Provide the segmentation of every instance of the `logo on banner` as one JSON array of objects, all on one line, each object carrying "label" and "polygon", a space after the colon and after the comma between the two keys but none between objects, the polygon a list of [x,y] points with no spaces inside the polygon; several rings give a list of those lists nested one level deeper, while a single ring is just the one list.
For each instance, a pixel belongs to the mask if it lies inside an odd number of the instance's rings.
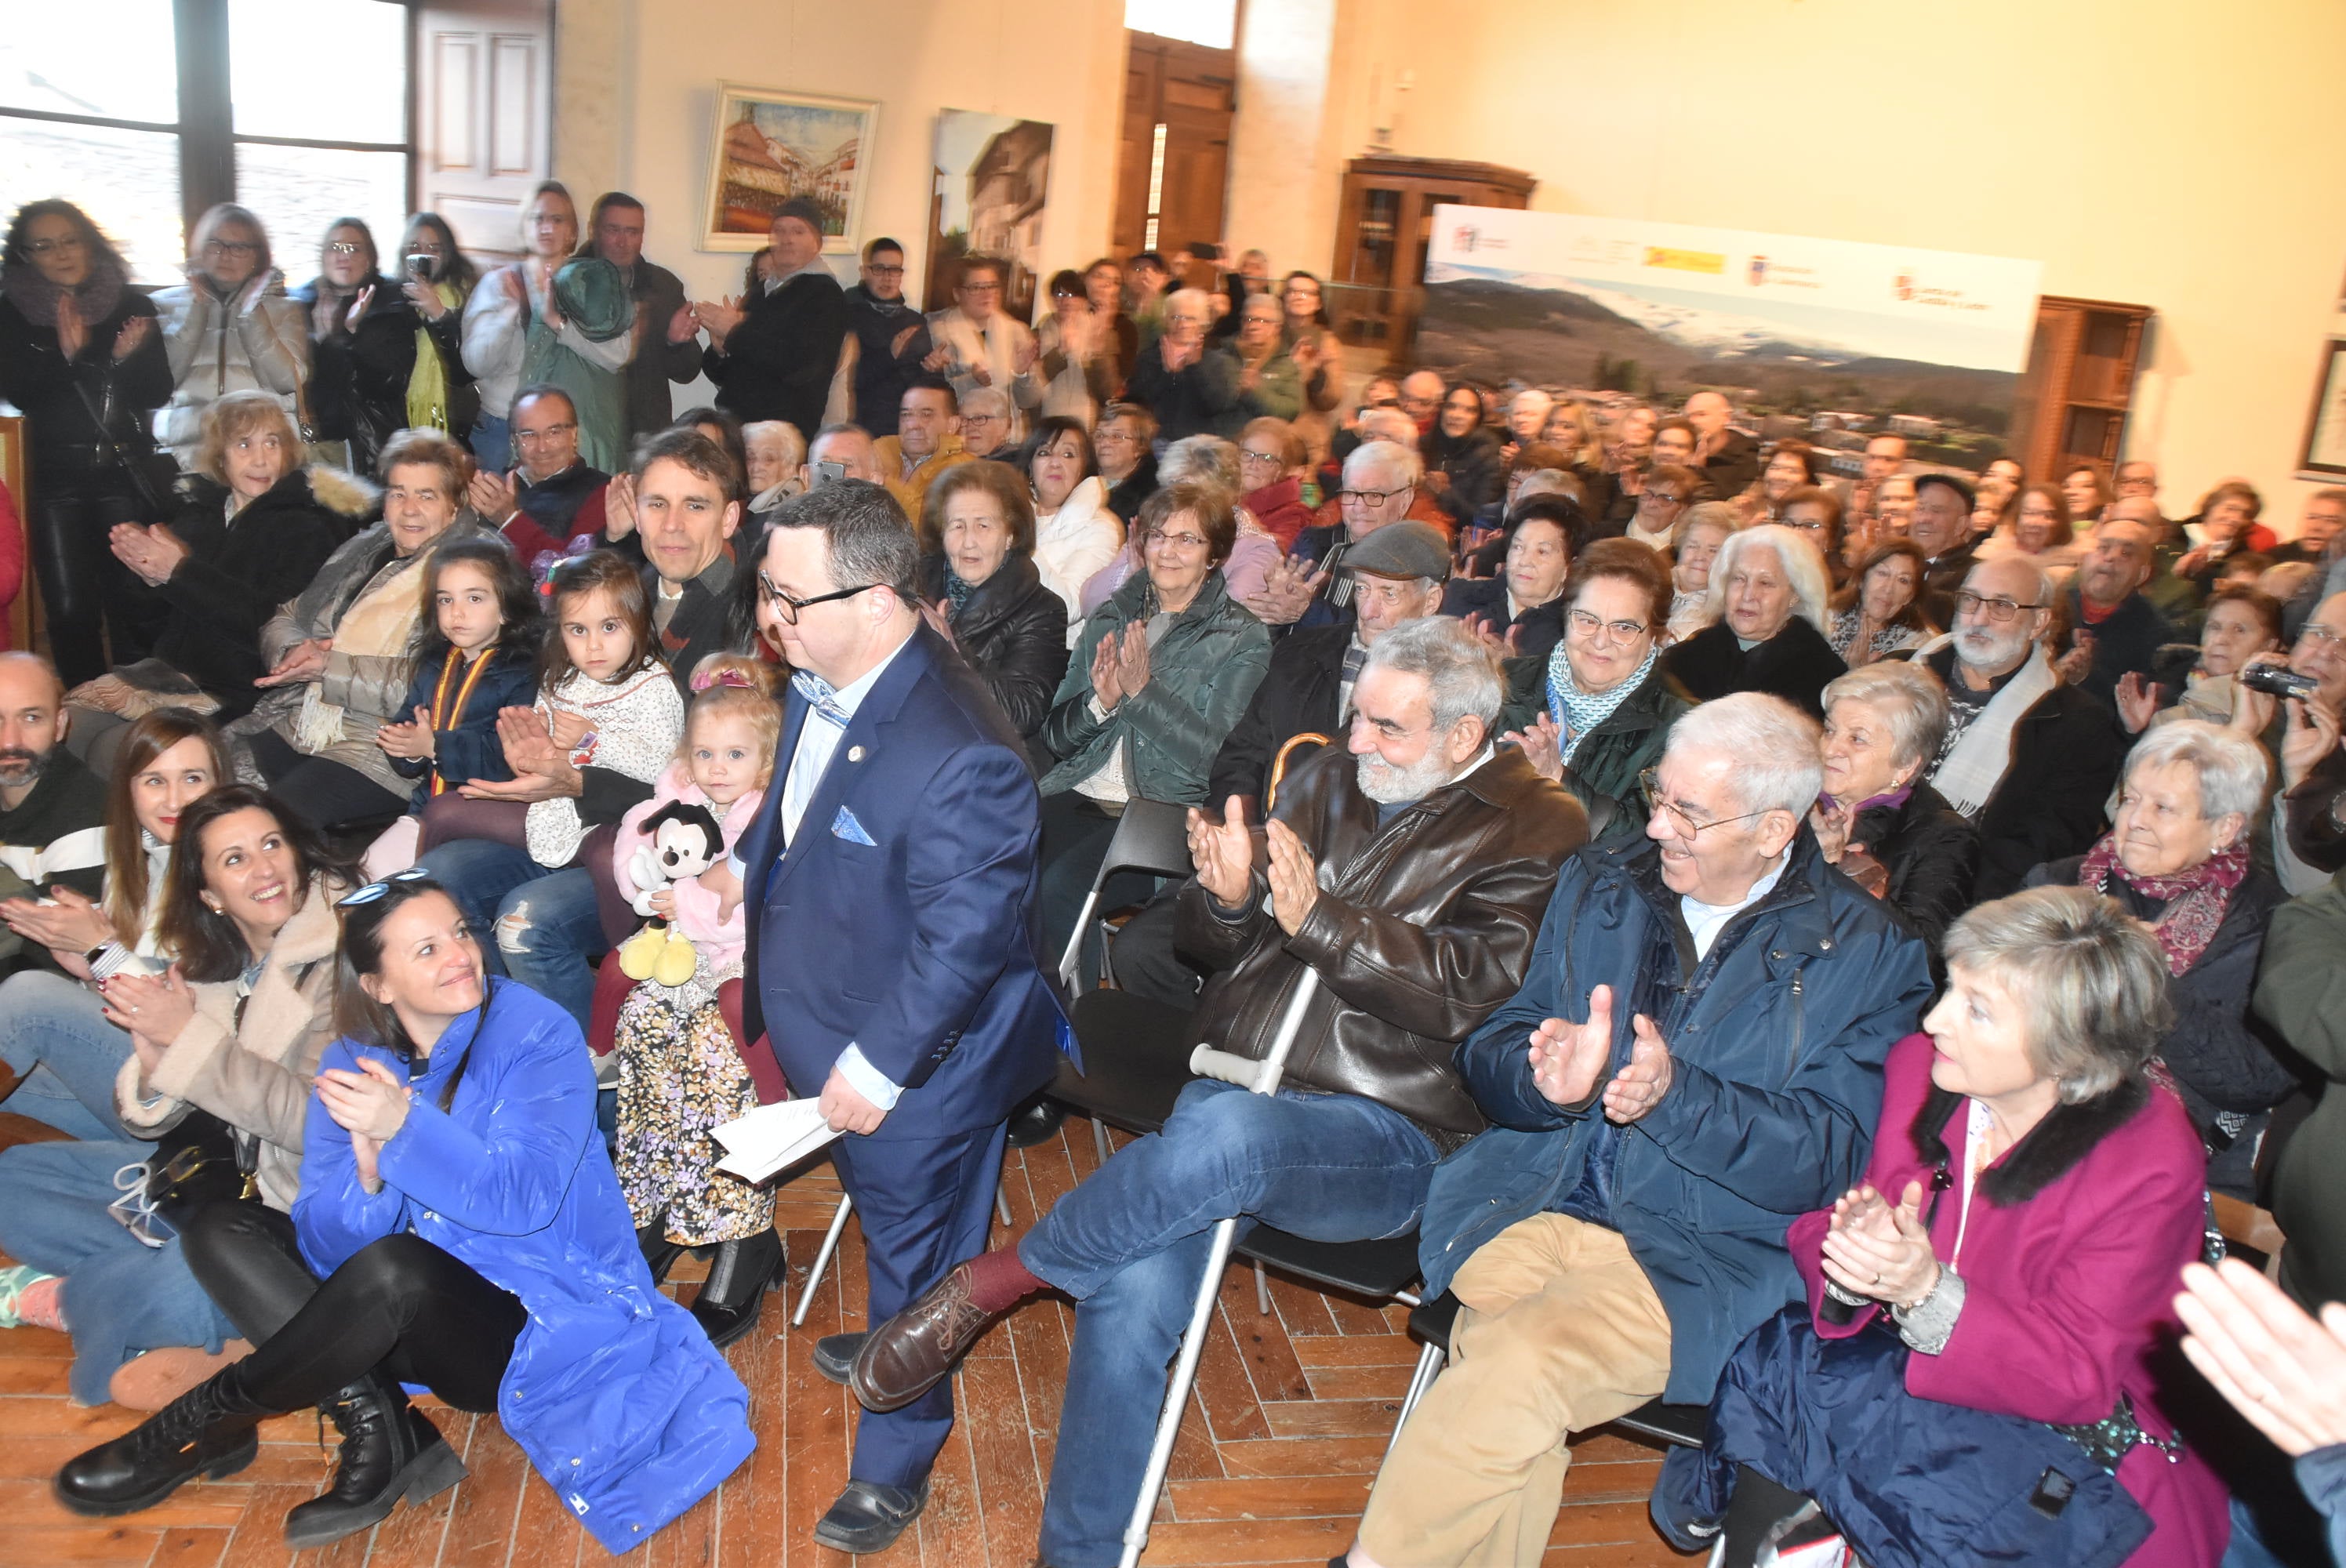
[{"label": "logo on banner", "polygon": [[1769,265],[1768,258],[1763,255],[1754,255],[1749,260],[1748,270],[1748,283],[1753,287],[1760,287],[1765,282]]},{"label": "logo on banner", "polygon": [[1662,247],[1648,246],[1644,249],[1643,264],[1647,267],[1711,275],[1723,276],[1727,269],[1727,257],[1722,253]]}]

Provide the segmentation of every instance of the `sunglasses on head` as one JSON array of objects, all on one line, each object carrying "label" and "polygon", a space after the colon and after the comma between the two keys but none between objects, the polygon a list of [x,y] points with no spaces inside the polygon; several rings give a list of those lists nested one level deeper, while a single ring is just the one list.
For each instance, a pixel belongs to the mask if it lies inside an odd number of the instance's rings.
[{"label": "sunglasses on head", "polygon": [[368,883],[337,901],[336,907],[345,909],[365,905],[382,900],[397,885],[424,880],[432,874],[419,864],[396,872],[382,880]]}]

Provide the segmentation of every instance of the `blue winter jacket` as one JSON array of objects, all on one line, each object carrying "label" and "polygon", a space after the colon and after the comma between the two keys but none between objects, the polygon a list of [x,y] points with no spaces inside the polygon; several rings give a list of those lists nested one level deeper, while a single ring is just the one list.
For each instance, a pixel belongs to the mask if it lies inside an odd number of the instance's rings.
[{"label": "blue winter jacket", "polygon": [[[407,1120],[380,1155],[381,1192],[369,1196],[360,1185],[349,1135],[313,1098],[307,1121],[301,1193],[292,1210],[304,1256],[322,1276],[378,1238],[409,1231],[445,1250],[523,1302],[528,1315],[499,1390],[497,1415],[542,1475],[603,1547],[620,1553],[641,1543],[720,1483],[756,1446],[746,1420],[747,1391],[688,1311],[660,1295],[649,1276],[596,1125],[593,1073],[579,1027],[563,1009],[516,982],[495,981],[484,1012],[454,1022],[422,1065]],[[349,1068],[371,1054],[406,1078],[407,1065],[394,1052],[340,1039],[327,1048],[320,1066]],[[449,1074],[462,1074],[449,1110],[438,1108]]]},{"label": "blue winter jacket", "polygon": [[1677,914],[1678,896],[1661,881],[1658,849],[1645,838],[1588,845],[1565,863],[1522,989],[1459,1048],[1456,1061],[1492,1126],[1436,1168],[1421,1227],[1421,1260],[1429,1291],[1441,1292],[1476,1247],[1520,1220],[1557,1207],[1576,1187],[1604,1115],[1597,1095],[1579,1109],[1556,1106],[1538,1093],[1529,1071],[1528,1038],[1545,1019],[1586,1020],[1590,990],[1602,983],[1614,988],[1615,1067],[1629,1060],[1636,978],[1658,941],[1678,941],[1682,983],[1656,1021],[1673,1057],[1673,1079],[1662,1101],[1640,1121],[1618,1128],[1611,1216],[1666,1308],[1673,1333],[1667,1400],[1707,1404],[1726,1359],[1749,1331],[1804,1294],[1783,1240],[1792,1218],[1830,1203],[1862,1174],[1880,1111],[1882,1063],[1892,1044],[1912,1031],[1932,991],[1923,945],[1884,907],[1824,862],[1804,826],[1777,886],[1728,924],[1698,965]]},{"label": "blue winter jacket", "polygon": [[[400,775],[419,779],[411,798],[412,809],[420,811],[432,799],[432,777],[435,772],[452,788],[470,780],[505,781],[513,778],[496,727],[498,712],[504,707],[527,707],[534,703],[539,691],[536,660],[525,651],[499,645],[480,656],[490,660],[449,726],[435,728],[433,759],[390,759],[390,766]],[[396,721],[410,721],[418,707],[431,712],[444,667],[443,657],[418,663]],[[452,677],[452,696],[460,689],[469,669],[458,669]]]}]

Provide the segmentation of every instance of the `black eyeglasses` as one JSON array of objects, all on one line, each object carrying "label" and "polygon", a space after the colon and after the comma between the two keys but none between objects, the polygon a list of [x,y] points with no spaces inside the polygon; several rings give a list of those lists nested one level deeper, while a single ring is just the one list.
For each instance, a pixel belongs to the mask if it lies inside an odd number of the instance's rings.
[{"label": "black eyeglasses", "polygon": [[1367,505],[1381,504],[1393,497],[1409,494],[1412,487],[1405,486],[1383,491],[1365,490],[1345,490],[1338,492],[1338,498],[1341,504]]},{"label": "black eyeglasses", "polygon": [[1955,594],[1953,601],[1957,616],[1967,615],[1977,609],[1990,621],[1998,624],[2011,624],[2020,613],[2045,607],[2042,603],[2025,603],[2004,597],[1984,597],[1968,589],[1962,589]]},{"label": "black eyeglasses", "polygon": [[880,585],[868,584],[802,598],[796,597],[780,589],[761,572],[757,578],[761,601],[775,606],[784,623],[795,626],[803,609],[818,605],[848,598],[867,591]]}]

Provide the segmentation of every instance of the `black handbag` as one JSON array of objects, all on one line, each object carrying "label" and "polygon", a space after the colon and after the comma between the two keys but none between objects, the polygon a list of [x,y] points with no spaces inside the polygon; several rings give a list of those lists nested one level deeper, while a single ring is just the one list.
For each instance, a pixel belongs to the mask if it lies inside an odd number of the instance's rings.
[{"label": "black handbag", "polygon": [[111,1207],[116,1217],[141,1243],[159,1248],[176,1235],[196,1210],[215,1202],[260,1201],[257,1171],[258,1141],[209,1113],[192,1108],[163,1135],[142,1166],[127,1167],[117,1181],[125,1195]]}]

